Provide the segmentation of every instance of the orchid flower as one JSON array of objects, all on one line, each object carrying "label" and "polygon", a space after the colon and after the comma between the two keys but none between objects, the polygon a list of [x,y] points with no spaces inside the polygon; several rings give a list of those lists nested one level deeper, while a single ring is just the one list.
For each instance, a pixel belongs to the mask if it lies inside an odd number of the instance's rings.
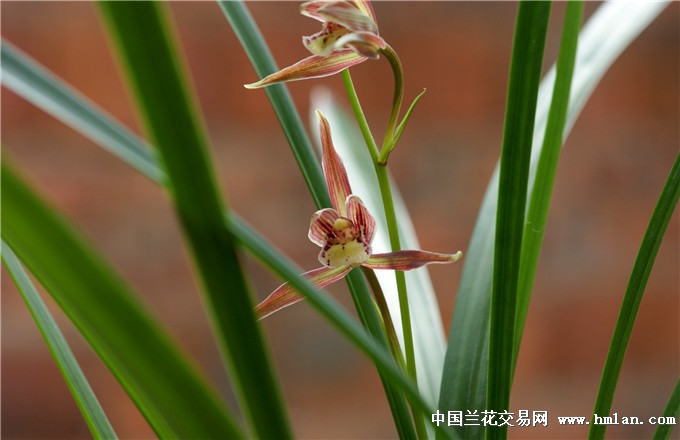
[{"label": "orchid flower", "polygon": [[[311,241],[322,248],[318,256],[321,267],[302,274],[320,289],[344,277],[355,267],[362,266],[374,269],[388,269],[406,271],[432,263],[452,263],[461,257],[461,251],[454,254],[443,254],[417,250],[403,250],[394,252],[373,254],[371,244],[375,234],[376,222],[359,197],[353,194],[349,182],[345,168],[333,145],[329,123],[318,110],[322,148],[322,163],[324,175],[329,191],[333,208],[321,209],[312,215],[308,236]],[[256,309],[260,319],[303,299],[290,284],[285,283],[272,292]]]},{"label": "orchid flower", "polygon": [[257,82],[245,85],[248,89],[264,87],[276,83],[329,76],[369,59],[377,59],[381,50],[387,47],[386,43],[379,35],[374,12],[369,0],[350,0],[346,1],[312,1],[302,4],[300,10],[302,14],[322,22],[322,30],[315,34],[303,37],[303,44],[313,55],[268,76]]}]

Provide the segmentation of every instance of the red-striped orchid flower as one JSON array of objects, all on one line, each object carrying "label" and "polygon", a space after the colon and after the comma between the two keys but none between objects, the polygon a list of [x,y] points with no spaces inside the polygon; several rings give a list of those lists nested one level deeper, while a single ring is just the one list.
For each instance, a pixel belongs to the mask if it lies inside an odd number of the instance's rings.
[{"label": "red-striped orchid flower", "polygon": [[[317,258],[323,266],[302,274],[320,289],[344,277],[354,268],[362,265],[374,269],[410,270],[432,263],[451,263],[461,258],[461,251],[454,254],[444,254],[415,250],[405,250],[376,254],[372,253],[371,244],[375,232],[376,222],[359,197],[353,194],[349,182],[345,168],[333,145],[329,124],[321,112],[317,111],[320,122],[320,128],[322,147],[322,164],[333,207],[320,210],[312,215],[308,236],[310,240],[322,248]],[[303,299],[289,283],[280,286],[255,308],[260,319]]]},{"label": "red-striped orchid flower", "polygon": [[299,80],[329,76],[338,73],[344,69],[360,63],[370,58],[378,59],[380,50],[388,45],[379,35],[375,16],[369,0],[327,1],[310,1],[301,5],[301,13],[322,22],[322,30],[314,35],[303,37],[303,43],[313,55],[268,76],[257,82],[245,85],[246,88],[258,88],[278,83]]}]

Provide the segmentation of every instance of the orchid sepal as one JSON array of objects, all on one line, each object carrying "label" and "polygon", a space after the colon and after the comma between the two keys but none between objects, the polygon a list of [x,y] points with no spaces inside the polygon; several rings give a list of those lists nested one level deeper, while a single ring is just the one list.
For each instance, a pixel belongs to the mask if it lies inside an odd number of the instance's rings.
[{"label": "orchid sepal", "polygon": [[[294,304],[304,299],[295,289],[290,283],[284,283],[272,292],[265,300],[258,304],[255,310],[259,320],[264,318],[284,308]],[[305,277],[318,288],[322,288],[342,278],[353,269],[350,265],[336,268],[322,267],[306,272],[301,275]]]},{"label": "orchid sepal", "polygon": [[279,83],[331,76],[340,72],[345,69],[358,64],[368,59],[351,49],[336,50],[328,56],[313,55],[302,60],[294,64],[269,75],[262,79],[254,83],[243,85],[248,89],[255,89],[264,87]]},{"label": "orchid sepal", "polygon": [[318,109],[316,113],[319,120],[319,128],[322,146],[322,166],[324,175],[329,192],[332,204],[341,216],[347,217],[346,201],[352,192],[345,167],[334,147],[331,135],[330,125],[324,115]]},{"label": "orchid sepal", "polygon": [[437,253],[419,250],[403,250],[386,253],[378,254],[373,254],[363,265],[370,268],[377,269],[388,269],[405,271],[421,267],[428,264],[445,264],[457,261],[463,254],[459,251],[454,254],[447,254]]}]

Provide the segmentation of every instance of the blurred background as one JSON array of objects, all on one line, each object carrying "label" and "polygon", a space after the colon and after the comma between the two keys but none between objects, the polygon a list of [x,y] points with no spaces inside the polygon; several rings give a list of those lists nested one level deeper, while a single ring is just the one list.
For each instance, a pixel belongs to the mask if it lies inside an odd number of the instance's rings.
[{"label": "blurred background", "polygon": [[[585,429],[558,427],[556,415],[590,416],[617,313],[642,236],[679,145],[679,4],[675,1],[613,65],[586,106],[566,144],[559,167],[550,216],[512,395],[512,409],[546,410],[553,419],[547,428],[509,429],[511,438],[584,438]],[[500,151],[508,70],[516,5],[510,2],[378,2],[375,6],[382,34],[399,54],[406,69],[406,101],[428,88],[389,164],[411,212],[423,249],[441,251],[466,250],[482,198]],[[2,93],[2,141],[4,157],[16,163],[39,191],[72,220],[135,289],[232,405],[230,387],[218,357],[186,250],[166,194],[113,156],[3,88]],[[170,7],[210,135],[219,180],[229,204],[303,268],[316,268],[317,247],[306,239],[308,221],[315,208],[264,92],[246,90],[241,85],[258,80],[217,4],[210,2],[173,2]],[[263,322],[297,438],[392,438],[396,435],[378,376],[370,363],[321,319],[307,304],[301,303]],[[2,35],[139,133],[134,107],[93,4],[81,2],[2,2]],[[2,278],[2,433],[4,438],[88,438],[90,434],[24,304],[3,267]],[[660,415],[680,370],[679,220],[676,212],[661,247],[634,329],[612,411],[642,418]],[[51,301],[45,296],[120,438],[148,438],[154,436],[120,387]],[[299,38],[318,31],[318,22],[299,15],[297,2],[254,2],[248,4],[281,67],[307,56]],[[353,77],[374,133],[383,132],[392,94],[391,71],[383,59],[353,67]],[[446,331],[450,323],[462,264],[430,268]],[[328,86],[344,102],[341,78],[292,83],[289,88],[304,118],[309,114],[309,94],[314,86]],[[254,296],[261,300],[280,282],[244,254]],[[565,4],[557,3],[553,8],[544,71],[555,61]],[[611,427],[607,433],[613,438],[650,438],[653,426]],[[344,285],[339,284],[327,290],[351,310],[351,301]],[[586,3],[586,20],[600,4]]]}]

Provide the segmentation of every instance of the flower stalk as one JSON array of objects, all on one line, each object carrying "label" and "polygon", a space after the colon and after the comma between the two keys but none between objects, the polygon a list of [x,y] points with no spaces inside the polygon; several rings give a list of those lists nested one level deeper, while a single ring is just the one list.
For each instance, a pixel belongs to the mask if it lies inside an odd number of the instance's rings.
[{"label": "flower stalk", "polygon": [[[341,73],[350,102],[373,162],[381,193],[392,251],[401,251],[401,243],[399,235],[393,198],[386,167],[386,163],[380,163],[378,148],[365,116],[355,89],[353,83],[350,72],[346,69]],[[407,375],[417,384],[417,371],[410,313],[405,276],[402,271],[395,271],[395,275],[401,315]],[[422,416],[414,414],[417,430],[422,423]]]},{"label": "flower stalk", "polygon": [[394,325],[383,290],[373,269],[362,267],[362,271],[374,295],[375,303],[382,319],[383,329],[388,341],[391,354],[397,362],[400,367],[405,370],[405,361]]},{"label": "flower stalk", "polygon": [[387,158],[390,151],[395,147],[395,134],[404,94],[404,74],[402,65],[398,56],[389,43],[381,52],[389,62],[393,71],[394,77],[394,91],[391,111],[378,162],[383,164],[387,162]]}]

